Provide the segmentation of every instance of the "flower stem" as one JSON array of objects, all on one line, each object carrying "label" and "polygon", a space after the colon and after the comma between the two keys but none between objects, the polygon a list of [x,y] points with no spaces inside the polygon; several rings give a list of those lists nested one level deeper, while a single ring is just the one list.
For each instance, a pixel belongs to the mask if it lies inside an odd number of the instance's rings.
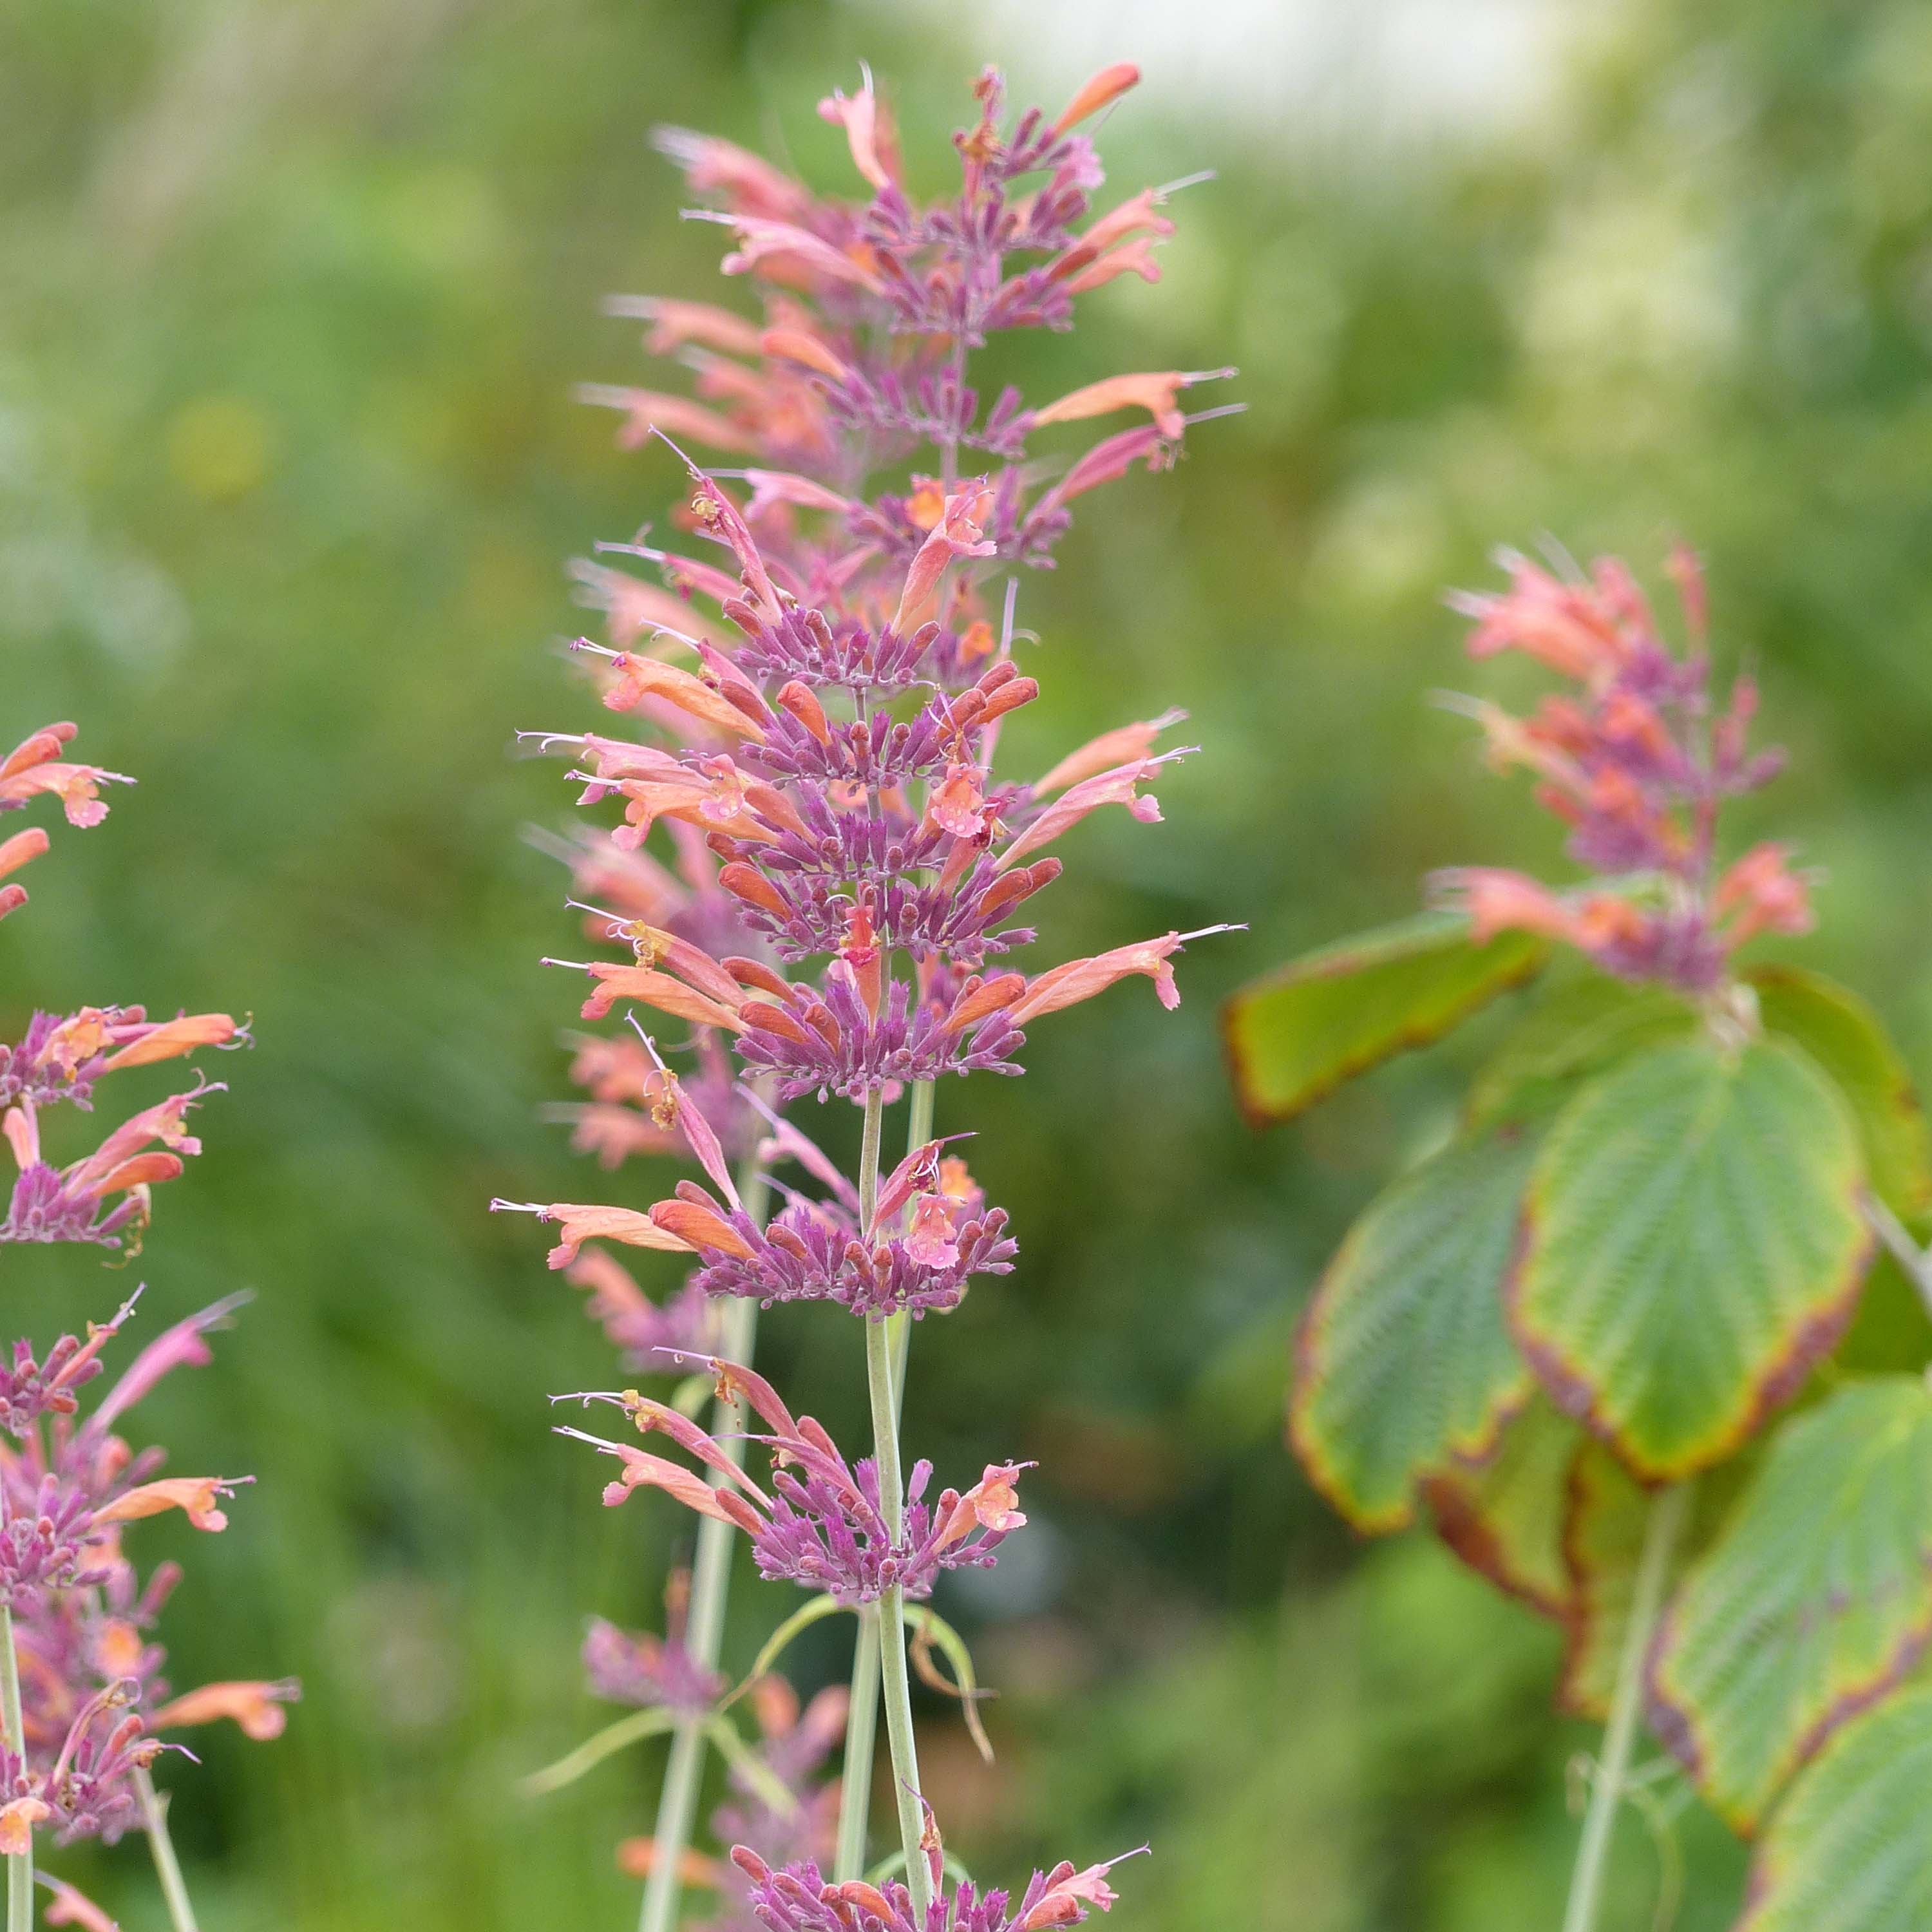
[{"label": "flower stem", "polygon": [[[879,1697],[880,1636],[880,1606],[873,1605],[860,1610],[852,1673],[842,1780],[838,1834],[834,1868],[835,1880],[842,1882],[862,1877],[866,1870],[866,1831],[870,1807]],[[895,1439],[903,1386],[910,1318],[902,1311],[889,1318],[885,1324],[889,1348]],[[910,1088],[908,1142],[908,1154],[930,1139],[934,1107],[934,1082],[916,1082]],[[873,1176],[875,1196],[880,1134],[874,1137],[870,1168],[862,1164],[861,1186],[868,1171]],[[870,1220],[870,1200],[862,1218]]]},{"label": "flower stem", "polygon": [[198,1932],[197,1923],[166,1823],[167,1801],[156,1790],[147,1767],[140,1766],[134,1774],[146,1832],[173,1932]]},{"label": "flower stem", "polygon": [[[674,1730],[653,1833],[654,1856],[640,1910],[640,1932],[670,1932],[676,1923],[682,1900],[683,1855],[691,1842],[707,1743],[704,1718],[699,1715],[682,1718]],[[721,1650],[734,1546],[732,1525],[707,1516],[699,1522],[685,1642],[687,1651],[700,1670],[715,1670]],[[749,1298],[734,1298],[727,1304],[721,1348],[724,1358],[748,1366],[754,1350],[758,1304]],[[730,1459],[742,1465],[746,1446],[734,1403],[722,1397],[714,1406],[710,1430]],[[770,1192],[764,1170],[754,1159],[740,1174],[739,1186],[745,1210],[755,1222],[763,1220]],[[727,1480],[721,1472],[711,1478],[716,1485]]]},{"label": "flower stem", "polygon": [[868,1605],[860,1611],[850,1685],[841,1788],[839,1820],[833,1874],[836,1882],[845,1882],[862,1876],[866,1867],[866,1835],[873,1774],[880,1684],[880,1630],[878,1605]]},{"label": "flower stem", "polygon": [[[0,1724],[3,1724],[5,1745],[25,1764],[26,1749],[17,1657],[10,1608],[0,1604]],[[31,1932],[34,1917],[33,1858],[30,1836],[26,1851],[7,1857],[8,1932]]]},{"label": "flower stem", "polygon": [[1606,1862],[1617,1811],[1624,1791],[1636,1734],[1643,1668],[1690,1495],[1690,1485],[1683,1482],[1662,1490],[1650,1504],[1628,1622],[1624,1632],[1603,1750],[1591,1792],[1563,1925],[1563,1932],[1595,1932]]},{"label": "flower stem", "polygon": [[[925,1926],[929,1898],[928,1877],[921,1849],[923,1822],[915,1739],[913,1730],[902,1592],[896,1586],[884,1592],[876,1606],[880,1634],[880,1678],[902,1842],[914,1926]],[[896,1544],[902,1535],[904,1490],[898,1438],[898,1417],[891,1363],[891,1341],[885,1322],[869,1321],[866,1325],[868,1382],[874,1423],[875,1459],[881,1508],[888,1536]]]},{"label": "flower stem", "polygon": [[[930,1080],[914,1083],[910,1088],[908,1114],[908,1154],[932,1138],[936,1082]],[[902,1408],[906,1364],[911,1324],[910,1316],[903,1310],[889,1318],[886,1326],[891,1343],[892,1384],[896,1411]]]}]

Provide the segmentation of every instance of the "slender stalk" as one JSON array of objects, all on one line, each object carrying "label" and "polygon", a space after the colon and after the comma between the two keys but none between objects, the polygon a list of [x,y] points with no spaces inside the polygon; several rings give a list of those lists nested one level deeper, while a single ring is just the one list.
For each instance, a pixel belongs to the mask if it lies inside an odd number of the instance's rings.
[{"label": "slender stalk", "polygon": [[[936,1082],[924,1081],[914,1083],[910,1088],[908,1118],[908,1151],[909,1154],[932,1138]],[[892,1384],[896,1409],[902,1409],[906,1364],[911,1324],[910,1316],[902,1310],[890,1317],[886,1325],[892,1348]]]},{"label": "slender stalk", "polygon": [[146,1766],[136,1769],[135,1779],[146,1830],[173,1932],[199,1932],[196,1921],[166,1823],[168,1801],[158,1792]]},{"label": "slender stalk", "polygon": [[1643,1668],[1690,1495],[1689,1484],[1679,1484],[1660,1491],[1650,1506],[1629,1618],[1624,1634],[1600,1761],[1594,1778],[1563,1925],[1563,1932],[1596,1932],[1606,1864],[1617,1810],[1625,1787],[1637,1729]]},{"label": "slender stalk", "polygon": [[836,1882],[845,1882],[862,1876],[866,1867],[866,1838],[873,1774],[880,1684],[880,1628],[878,1606],[874,1604],[860,1611],[851,1679],[841,1788],[839,1820],[833,1875]]},{"label": "slender stalk", "polygon": [[[10,1608],[0,1604],[0,1723],[4,1724],[4,1744],[25,1762],[26,1750],[17,1657]],[[27,1850],[7,1858],[8,1932],[31,1932],[34,1921],[34,1864],[30,1836]]]},{"label": "slender stalk", "polygon": [[[701,1715],[681,1718],[674,1728],[653,1833],[655,1853],[640,1910],[640,1932],[673,1932],[682,1900],[683,1854],[691,1842],[708,1739]],[[686,1648],[701,1669],[715,1670],[720,1654],[735,1534],[730,1524],[706,1516],[699,1525],[686,1635]],[[734,1298],[726,1308],[722,1348],[726,1359],[748,1365],[753,1352],[758,1307],[751,1298]],[[746,1448],[734,1403],[721,1398],[713,1406],[710,1430],[733,1462],[742,1464]],[[752,1162],[740,1178],[740,1192],[746,1210],[754,1220],[763,1220],[770,1196],[764,1169]],[[715,1485],[728,1480],[719,1472],[711,1478]]]},{"label": "slender stalk", "polygon": [[[841,1790],[841,1805],[834,1875],[838,1882],[860,1878],[866,1870],[866,1832],[870,1807],[880,1688],[880,1623],[876,1604],[860,1612],[851,1681]],[[884,1324],[890,1351],[895,1442],[903,1386],[910,1318],[902,1311]],[[910,1088],[908,1142],[909,1154],[932,1137],[934,1082],[916,1082]],[[875,1137],[870,1167],[862,1162],[861,1187],[868,1172],[877,1180],[878,1136]],[[862,1217],[870,1222],[869,1200]]]},{"label": "slender stalk", "polygon": [[1883,1244],[1890,1252],[1927,1306],[1928,1312],[1932,1312],[1932,1251],[1922,1250],[1912,1235],[1888,1207],[1874,1196],[1867,1201],[1865,1209],[1868,1221]]},{"label": "slender stalk", "polygon": [[[896,1586],[883,1593],[876,1607],[880,1635],[880,1678],[900,1832],[914,1925],[924,1926],[929,1900],[929,1880],[920,1847],[923,1823],[904,1626],[902,1592]],[[868,1381],[874,1430],[874,1450],[882,1512],[889,1537],[896,1544],[902,1534],[903,1481],[898,1438],[898,1415],[892,1382],[890,1340],[884,1322],[868,1322],[866,1325]]]},{"label": "slender stalk", "polygon": [[884,1102],[878,1090],[874,1088],[868,1095],[864,1107],[859,1184],[859,1217],[862,1238],[871,1238],[879,1186]]},{"label": "slender stalk", "polygon": [[631,1744],[662,1734],[676,1721],[672,1714],[656,1707],[633,1712],[603,1728],[563,1757],[521,1780],[520,1789],[529,1796],[541,1796],[564,1787],[576,1780],[606,1758]]}]

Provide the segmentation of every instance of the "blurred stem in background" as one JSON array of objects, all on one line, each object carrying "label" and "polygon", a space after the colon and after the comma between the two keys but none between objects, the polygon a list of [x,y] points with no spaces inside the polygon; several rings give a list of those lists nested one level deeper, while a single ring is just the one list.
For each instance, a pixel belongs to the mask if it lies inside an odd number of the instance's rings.
[{"label": "blurred stem in background", "polygon": [[[883,1606],[876,1605],[860,1611],[850,1687],[834,1876],[841,1882],[861,1876],[864,1870],[880,1680],[880,1650]],[[902,1310],[884,1323],[893,1436],[896,1442],[902,1397],[911,1317]],[[907,1153],[914,1152],[931,1136],[936,1083],[926,1080],[911,1085]],[[872,1186],[876,1190],[879,1136],[874,1130],[871,1144]]]},{"label": "blurred stem in background", "polygon": [[169,1800],[156,1790],[147,1767],[140,1767],[134,1774],[144,1826],[173,1932],[198,1932],[198,1924],[166,1820]]},{"label": "blurred stem in background", "polygon": [[[654,1856],[641,1908],[639,1932],[674,1932],[682,1901],[683,1856],[690,1844],[704,1771],[706,1737],[703,1716],[681,1718],[674,1731],[653,1834]],[[715,1671],[719,1658],[736,1532],[729,1522],[706,1516],[699,1524],[686,1643],[693,1663],[703,1672]],[[751,1298],[734,1298],[727,1305],[721,1348],[724,1360],[749,1366],[754,1352],[758,1304]],[[742,1465],[746,1444],[734,1401],[721,1395],[713,1406],[711,1430],[734,1462]],[[769,1184],[762,1165],[754,1154],[740,1174],[740,1191],[747,1214],[762,1223],[769,1202]]]},{"label": "blurred stem in background", "polygon": [[1636,1734],[1644,1666],[1690,1496],[1691,1484],[1681,1482],[1663,1490],[1651,1502],[1628,1625],[1625,1630],[1602,1753],[1590,1781],[1590,1793],[1562,1932],[1595,1932],[1608,1853],[1618,1810],[1624,1790]]}]

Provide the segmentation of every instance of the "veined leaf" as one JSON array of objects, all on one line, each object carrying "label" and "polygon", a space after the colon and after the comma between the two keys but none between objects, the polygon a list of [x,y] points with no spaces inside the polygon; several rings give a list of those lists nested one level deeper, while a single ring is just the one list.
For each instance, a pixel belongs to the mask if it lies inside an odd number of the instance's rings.
[{"label": "veined leaf", "polygon": [[1318,1486],[1357,1527],[1371,1532],[1395,1529],[1411,1521],[1418,1480],[1488,1456],[1505,1417],[1526,1400],[1534,1384],[1504,1326],[1499,1300],[1525,1181],[1538,1143],[1535,1129],[1513,1125],[1450,1146],[1394,1184],[1361,1216],[1324,1275],[1300,1329],[1290,1406],[1290,1438]]},{"label": "veined leaf", "polygon": [[1920,1376],[1892,1376],[1847,1385],[1780,1430],[1762,1468],[1716,1546],[1696,1564],[1666,1616],[1652,1668],[1652,1727],[1683,1761],[1714,1808],[1738,1830],[1751,1831],[1785,1780],[1848,1718],[1896,1684],[1932,1636],[1932,1394]]},{"label": "veined leaf", "polygon": [[1857,994],[1821,975],[1793,967],[1774,965],[1756,968],[1744,976],[1757,994],[1761,1019],[1767,1031],[1793,1042],[1811,1058],[1838,1088],[1850,1109],[1864,1148],[1874,1192],[1901,1216],[1914,1220],[1932,1207],[1932,1138],[1905,1062],[1876,1015]]},{"label": "veined leaf", "polygon": [[1535,1106],[1558,1104],[1580,1080],[1602,1073],[1640,1051],[1689,1036],[1697,1029],[1698,1017],[1687,1000],[1663,987],[1635,987],[1598,971],[1552,988],[1539,998],[1494,1056],[1478,1072],[1465,1102],[1465,1119],[1472,1126],[1481,1126]]},{"label": "veined leaf", "polygon": [[1920,1289],[1906,1274],[1895,1256],[1882,1246],[1868,1274],[1852,1321],[1832,1353],[1829,1366],[1834,1373],[1853,1376],[1916,1370],[1932,1358],[1932,1322]]},{"label": "veined leaf", "polygon": [[1586,1438],[1579,1425],[1559,1412],[1540,1392],[1507,1424],[1494,1453],[1480,1466],[1451,1466],[1424,1479],[1422,1486],[1442,1539],[1462,1560],[1504,1590],[1552,1618],[1563,1618],[1571,1588],[1562,1547],[1571,1465]]},{"label": "veined leaf", "polygon": [[1558,1706],[1574,1714],[1600,1721],[1607,1716],[1628,1621],[1652,1499],[1604,1444],[1591,1439],[1579,1450],[1570,1467],[1562,1544],[1569,1589],[1564,1606],[1564,1654],[1558,1693]]},{"label": "veined leaf", "polygon": [[1675,1480],[1723,1459],[1796,1388],[1845,1325],[1872,1248],[1863,1216],[1864,1162],[1846,1106],[1817,1067],[1788,1045],[1760,1040],[1733,1056],[1702,1040],[1653,1049],[1591,1082],[1563,1108],[1543,1144],[1531,1176],[1507,1298],[1514,1334],[1561,1407],[1586,1420],[1646,1480]]},{"label": "veined leaf", "polygon": [[1236,993],[1222,1010],[1223,1036],[1239,1100],[1250,1122],[1259,1125],[1288,1119],[1396,1053],[1437,1040],[1495,996],[1533,977],[1547,959],[1548,946],[1534,935],[1504,932],[1480,947],[1471,942],[1466,918],[1430,914],[1310,954]]},{"label": "veined leaf", "polygon": [[[1566,1646],[1557,1699],[1560,1708],[1600,1722],[1608,1716],[1654,1492],[1638,1484],[1606,1445],[1587,1436],[1570,1466],[1561,1540],[1568,1591],[1562,1616]],[[1680,1562],[1706,1547],[1729,1509],[1752,1460],[1748,1454],[1698,1479],[1681,1537]]]},{"label": "veined leaf", "polygon": [[1736,1932],[1922,1932],[1932,1923],[1932,1832],[1927,1830],[1926,1793],[1932,1789],[1932,1686],[1907,1691],[1845,1729],[1798,1780],[1772,1821],[1753,1868],[1746,1910]]}]

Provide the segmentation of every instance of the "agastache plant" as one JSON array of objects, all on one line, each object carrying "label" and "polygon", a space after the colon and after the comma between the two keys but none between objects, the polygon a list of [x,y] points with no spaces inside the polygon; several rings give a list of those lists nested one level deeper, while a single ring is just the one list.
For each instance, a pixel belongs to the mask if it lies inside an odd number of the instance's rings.
[{"label": "agastache plant", "polygon": [[[226,1718],[254,1738],[279,1735],[294,1682],[219,1682],[176,1696],[162,1677],[166,1653],[149,1635],[182,1571],[165,1562],[142,1577],[123,1549],[124,1527],[176,1508],[203,1532],[226,1528],[223,1503],[246,1478],[161,1476],[162,1451],[134,1449],[116,1432],[122,1418],[169,1372],[212,1359],[206,1340],[247,1297],[233,1296],[170,1328],[146,1347],[84,1417],[80,1391],[104,1372],[104,1354],[135,1311],[139,1288],[108,1322],[60,1338],[41,1356],[23,1339],[0,1359],[0,1852],[6,1856],[8,1932],[34,1925],[36,1840],[116,1840],[130,1828],[146,1832],[176,1932],[194,1932],[195,1920],[150,1769],[162,1752],[188,1753],[164,1733]],[[91,1112],[100,1081],[130,1069],[246,1042],[246,1029],[223,1013],[150,1021],[140,1006],[85,1006],[70,1013],[34,1012],[18,1040],[0,1042],[0,1128],[19,1167],[0,1242],[89,1245],[131,1256],[150,1220],[153,1187],[178,1177],[200,1143],[184,1130],[187,1109],[220,1087],[205,1082],[130,1116],[88,1154],[62,1167],[43,1158],[41,1118],[62,1107]],[[0,765],[0,811],[24,808],[41,795],[59,797],[72,825],[91,827],[106,815],[100,787],[128,779],[66,758],[75,728],[61,723],[33,734]],[[112,1932],[106,1914],[70,1884],[40,1873],[51,1896],[46,1922]],[[15,870],[48,850],[46,832],[33,826],[0,842],[0,874]],[[22,886],[0,886],[0,916],[27,902]]]},{"label": "agastache plant", "polygon": [[[612,1166],[674,1134],[704,1174],[652,1204],[519,1204],[559,1228],[550,1261],[592,1292],[592,1310],[636,1368],[698,1368],[716,1387],[708,1429],[683,1384],[668,1402],[629,1390],[588,1393],[664,1450],[568,1427],[615,1465],[604,1502],[663,1490],[700,1516],[697,1564],[676,1630],[662,1642],[597,1633],[592,1678],[656,1687],[654,1702],[536,1780],[555,1783],[629,1737],[668,1729],[674,1739],[646,1869],[643,1932],[675,1923],[706,1740],[747,1780],[758,1760],[713,1694],[731,1538],[742,1534],[761,1574],[814,1592],[766,1644],[751,1683],[805,1624],[842,1610],[858,1616],[836,1834],[829,1847],[772,1822],[804,1802],[780,1786],[731,1854],[740,1923],[917,1932],[1039,1932],[1113,1903],[1104,1865],[1037,1874],[1019,1897],[946,1883],[938,1828],[920,1793],[909,1672],[960,1695],[982,1748],[965,1647],[925,1603],[941,1570],[988,1564],[1023,1523],[1016,1460],[937,1492],[929,1465],[902,1460],[901,1410],[909,1327],[1015,1265],[1016,1239],[933,1120],[934,1086],[946,1075],[1017,1074],[1030,1025],[1133,976],[1175,1005],[1176,932],[1028,974],[1012,962],[1037,936],[1022,919],[1062,868],[1048,847],[1105,806],[1157,821],[1150,782],[1180,752],[1155,749],[1179,712],[1108,732],[1028,783],[994,774],[1001,721],[1040,694],[1014,657],[1019,574],[1048,565],[1078,499],[1132,470],[1168,467],[1190,422],[1180,398],[1226,370],[1116,375],[1036,407],[1012,387],[986,402],[970,380],[972,357],[996,332],[1071,326],[1077,300],[1126,274],[1156,280],[1172,184],[1091,212],[1102,171],[1083,125],[1138,80],[1122,65],[1098,74],[1059,116],[1009,112],[996,72],[977,82],[956,194],[922,206],[905,188],[891,117],[871,83],[820,103],[867,188],[860,200],[827,198],[729,142],[672,129],[658,139],[733,243],[722,265],[756,294],[760,314],[653,296],[612,304],[648,323],[646,346],[681,364],[694,391],[596,386],[585,399],[620,411],[626,445],[662,444],[684,465],[689,490],[673,523],[693,546],[602,545],[657,567],[657,584],[599,560],[576,567],[583,596],[609,614],[610,644],[579,644],[609,708],[649,728],[649,739],[539,734],[572,758],[584,805],[621,804],[621,823],[561,845],[593,935],[630,955],[572,962],[590,981],[585,1020],[626,1009],[637,1036],[579,1042],[578,1142]],[[835,1304],[862,1322],[873,1429],[870,1454],[853,1456],[749,1366],[756,1309],[801,1300]],[[783,1111],[808,1096],[861,1110],[859,1170],[846,1174]],[[867,1816],[883,1701],[900,1849],[867,1879]],[[680,1294],[653,1305],[597,1241],[678,1253],[694,1265]],[[1125,412],[1145,418],[1072,452],[1038,446],[1042,431]],[[638,1008],[691,1028],[686,1072],[636,1018]],[[890,1168],[882,1154],[886,1107],[907,1098],[907,1153]],[[770,1460],[762,1482],[745,1472],[748,1442]],[[662,826],[675,871],[646,849]]]},{"label": "agastache plant", "polygon": [[[1443,871],[1430,883],[1438,911],[1306,957],[1237,995],[1225,1017],[1237,1086],[1256,1122],[1288,1118],[1396,1052],[1436,1040],[1490,1000],[1546,974],[1549,984],[1477,1074],[1453,1136],[1369,1206],[1320,1280],[1301,1324],[1289,1403],[1289,1438],[1316,1486],[1361,1532],[1389,1532],[1426,1513],[1456,1554],[1564,1631],[1562,1706],[1602,1721],[1564,1927],[1594,1932],[1620,1804],[1642,1804],[1654,1824],[1694,1792],[1760,1847],[1740,1926],[1756,1932],[1899,1932],[1922,1922],[1924,1859],[1876,1853],[1916,1839],[1932,1697],[1898,1693],[1932,1635],[1932,1390],[1924,1373],[1854,1374],[1838,1352],[1881,1240],[1931,1306],[1932,1263],[1920,1246],[1932,1195],[1932,1152],[1903,1060],[1858,996],[1806,969],[1741,958],[1748,941],[1810,930],[1812,884],[1784,842],[1730,844],[1724,808],[1776,775],[1778,758],[1748,746],[1757,694],[1748,677],[1714,696],[1702,572],[1682,548],[1670,560],[1682,609],[1679,645],[1622,562],[1542,566],[1506,554],[1507,590],[1450,600],[1473,620],[1472,656],[1520,655],[1563,681],[1526,719],[1473,698],[1444,700],[1478,721],[1492,766],[1529,770],[1585,877],[1558,885],[1490,866]],[[1646,1724],[1666,1755],[1635,1766]]]}]

